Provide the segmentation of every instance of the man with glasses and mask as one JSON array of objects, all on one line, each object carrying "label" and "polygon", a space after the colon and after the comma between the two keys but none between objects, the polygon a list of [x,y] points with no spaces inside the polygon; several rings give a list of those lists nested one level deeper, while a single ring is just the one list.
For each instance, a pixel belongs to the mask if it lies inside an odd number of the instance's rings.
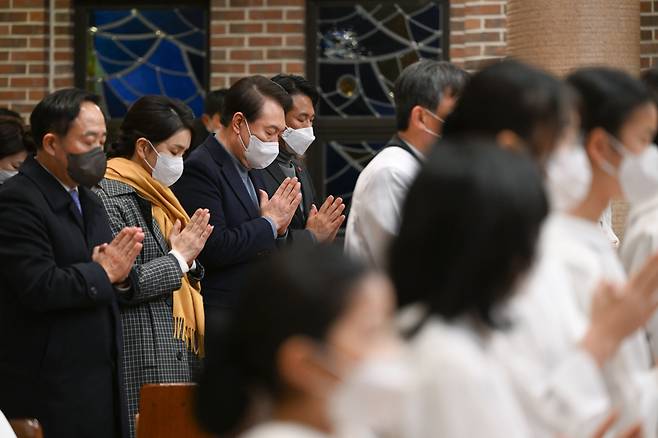
[{"label": "man with glasses and mask", "polygon": [[118,295],[132,293],[129,275],[135,259],[142,247],[143,233],[139,228],[125,228],[113,239],[107,216],[100,200],[90,189],[102,179],[106,166],[103,146],[106,136],[106,124],[96,96],[77,89],[64,89],[47,96],[35,108],[31,116],[31,125],[37,148],[36,157],[27,159],[20,168],[19,173],[4,185],[0,196],[0,331],[0,409],[9,418],[37,418],[43,426],[45,437],[93,436],[110,438],[127,436],[126,413],[117,365],[121,363],[122,339],[117,303]]},{"label": "man with glasses and mask", "polygon": [[345,218],[342,214],[345,207],[341,198],[329,196],[322,205],[316,203],[316,194],[311,177],[307,170],[303,157],[314,140],[313,124],[315,119],[315,107],[319,101],[319,96],[313,85],[302,76],[286,74],[280,74],[272,78],[272,81],[281,86],[291,97],[292,105],[285,115],[286,127],[279,140],[279,153],[274,162],[260,172],[269,196],[273,195],[285,178],[298,178],[301,185],[302,200],[294,215],[289,227],[288,242],[294,244],[324,243],[333,241]]},{"label": "man with glasses and mask", "polygon": [[420,169],[422,163],[440,137],[444,119],[452,110],[467,80],[467,73],[450,63],[428,60],[421,60],[405,68],[395,83],[394,93],[396,112],[397,132],[382,151],[363,169],[356,183],[346,229],[345,249],[348,254],[358,257],[377,268],[386,268],[389,243],[398,231],[402,206],[407,190]]}]

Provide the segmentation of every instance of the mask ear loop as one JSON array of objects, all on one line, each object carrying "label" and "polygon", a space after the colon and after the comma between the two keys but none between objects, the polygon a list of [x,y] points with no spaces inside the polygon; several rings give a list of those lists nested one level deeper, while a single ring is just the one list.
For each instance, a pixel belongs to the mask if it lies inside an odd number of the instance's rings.
[{"label": "mask ear loop", "polygon": [[[428,109],[423,107],[423,111],[430,115],[432,117],[441,122],[441,123],[445,123],[444,119],[435,114]],[[442,138],[441,134],[438,133],[433,131],[426,127],[422,130],[427,133],[437,138],[437,139],[441,139]]]},{"label": "mask ear loop", "polygon": [[[146,138],[144,138],[149,144],[150,146],[156,154],[159,159],[160,155],[156,149],[155,148],[151,141]],[[143,159],[152,171],[155,171],[155,167],[150,165],[150,164],[146,158]],[[156,160],[156,166],[157,164],[157,158]]]},{"label": "mask ear loop", "polygon": [[[621,142],[613,135],[608,133],[608,138],[611,142],[609,143],[614,151],[623,158],[627,155],[626,149]],[[599,166],[605,173],[612,177],[618,178],[619,170],[606,160],[604,160]]]},{"label": "mask ear loop", "polygon": [[[238,133],[238,136],[243,147],[246,152],[248,149],[243,140],[241,136],[241,133]],[[243,119],[245,123],[248,130],[249,136],[251,139],[251,134],[250,130],[246,117],[245,118],[243,114]]]}]

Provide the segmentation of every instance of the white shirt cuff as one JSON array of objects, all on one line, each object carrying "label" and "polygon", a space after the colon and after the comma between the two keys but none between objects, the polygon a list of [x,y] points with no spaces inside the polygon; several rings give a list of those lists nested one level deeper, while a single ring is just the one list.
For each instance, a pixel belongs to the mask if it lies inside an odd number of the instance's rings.
[{"label": "white shirt cuff", "polygon": [[194,261],[191,268],[188,265],[186,261],[183,257],[179,252],[175,250],[170,250],[169,254],[173,255],[177,260],[181,269],[182,273],[185,274],[191,270],[194,270],[196,267],[196,262]]}]

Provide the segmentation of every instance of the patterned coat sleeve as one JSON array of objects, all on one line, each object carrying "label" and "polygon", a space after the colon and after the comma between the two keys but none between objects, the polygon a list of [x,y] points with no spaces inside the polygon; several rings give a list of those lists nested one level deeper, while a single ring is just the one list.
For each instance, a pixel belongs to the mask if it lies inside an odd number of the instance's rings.
[{"label": "patterned coat sleeve", "polygon": [[102,189],[95,192],[101,197],[107,212],[111,228],[114,235],[118,234],[123,227],[140,227],[146,232],[142,251],[136,261],[131,274],[133,285],[131,292],[120,297],[123,305],[135,305],[148,301],[159,299],[170,294],[181,287],[183,274],[177,261],[173,255],[165,253],[156,239],[161,236],[155,236],[141,214],[138,204],[134,200],[135,194],[131,194],[119,196],[108,196]]}]

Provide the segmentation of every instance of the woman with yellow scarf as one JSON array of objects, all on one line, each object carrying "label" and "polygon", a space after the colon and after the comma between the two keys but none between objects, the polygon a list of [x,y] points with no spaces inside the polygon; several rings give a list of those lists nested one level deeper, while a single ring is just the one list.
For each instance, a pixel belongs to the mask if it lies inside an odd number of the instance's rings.
[{"label": "woman with yellow scarf", "polygon": [[126,389],[131,436],[135,436],[135,415],[138,409],[140,388],[146,383],[189,382],[193,380],[203,354],[204,328],[204,315],[200,284],[204,268],[195,260],[212,231],[207,210],[199,209],[190,219],[169,187],[179,178],[183,170],[183,155],[190,145],[192,132],[193,114],[184,103],[161,96],[143,96],[130,107],[121,125],[119,140],[110,147],[106,175],[95,190],[104,203],[114,234],[127,226],[142,227],[145,235],[142,252],[137,259],[131,275],[132,289],[120,296],[124,342],[122,366],[123,379]]}]

